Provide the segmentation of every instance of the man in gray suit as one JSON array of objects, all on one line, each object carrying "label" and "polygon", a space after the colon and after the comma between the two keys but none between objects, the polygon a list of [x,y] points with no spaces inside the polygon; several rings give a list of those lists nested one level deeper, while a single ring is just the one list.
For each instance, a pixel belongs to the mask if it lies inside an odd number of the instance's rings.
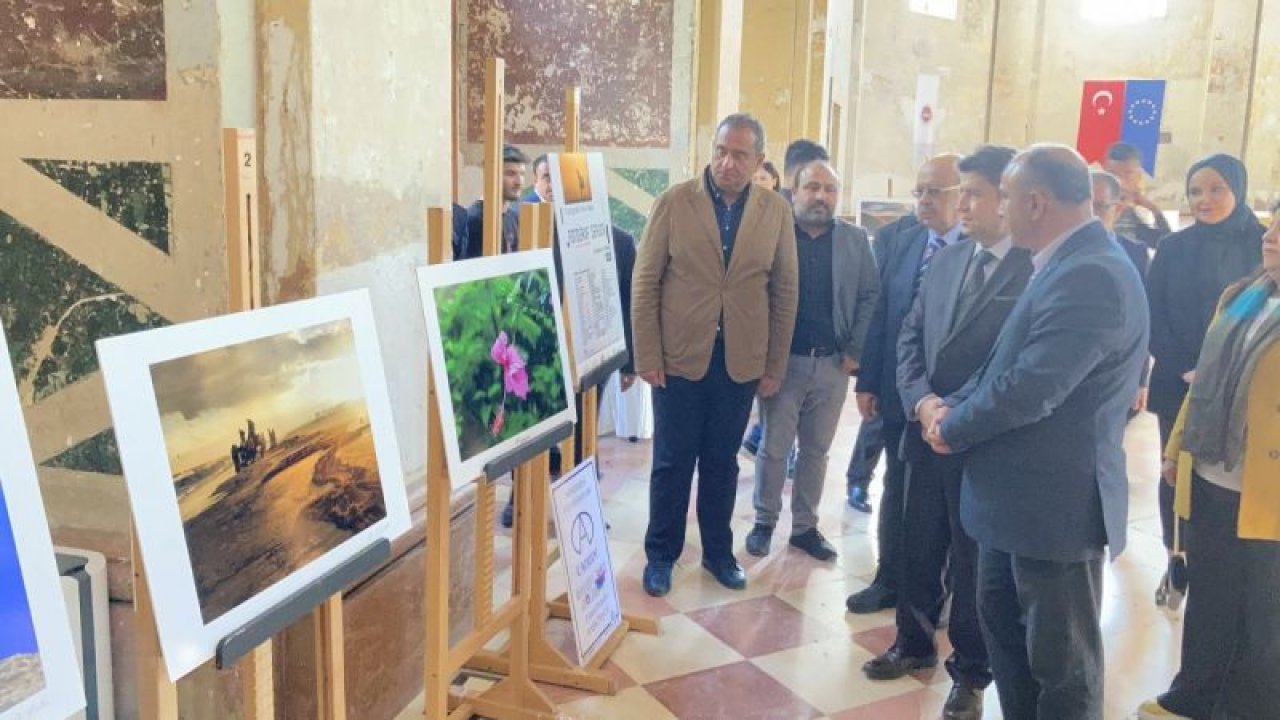
[{"label": "man in gray suit", "polygon": [[1014,158],[1001,180],[1004,211],[1015,244],[1032,251],[1033,276],[1002,329],[984,370],[926,418],[931,446],[939,453],[967,452],[961,502],[962,526],[979,545],[977,602],[1004,717],[1013,719],[1096,720],[1103,716],[1103,649],[1099,622],[1105,549],[1117,556],[1124,548],[1128,492],[1122,443],[1127,412],[1135,395],[1148,341],[1148,316],[1141,309],[1142,282],[1127,257],[1092,214],[1090,170],[1078,153],[1064,145],[1035,145]]},{"label": "man in gray suit", "polygon": [[947,395],[961,388],[982,366],[1012,308],[1026,286],[1032,270],[1029,251],[1013,247],[999,207],[1001,176],[1016,151],[1009,147],[983,146],[959,162],[961,187],[958,213],[966,238],[936,252],[898,338],[897,385],[909,423],[903,437],[902,456],[907,465],[905,512],[911,532],[904,534],[902,575],[896,615],[897,637],[888,651],[863,666],[868,678],[890,680],[937,663],[935,634],[946,594],[942,579],[945,571],[953,598],[947,631],[954,651],[945,664],[954,684],[942,715],[948,720],[976,720],[982,716],[983,692],[992,679],[979,621],[975,594],[977,547],[960,525],[960,501],[964,454],[938,455],[923,441],[921,421]]},{"label": "man in gray suit", "polygon": [[765,439],[757,454],[754,496],[756,522],[746,541],[747,552],[758,557],[769,554],[772,532],[781,512],[787,457],[797,439],[799,448],[791,499],[792,521],[790,544],[821,561],[832,561],[838,554],[817,528],[817,511],[823,488],[828,454],[848,391],[849,377],[856,369],[879,290],[879,277],[865,230],[833,218],[840,192],[840,178],[828,162],[816,160],[798,170],[792,190],[795,223],[799,298],[785,377],[777,394],[759,401]]}]

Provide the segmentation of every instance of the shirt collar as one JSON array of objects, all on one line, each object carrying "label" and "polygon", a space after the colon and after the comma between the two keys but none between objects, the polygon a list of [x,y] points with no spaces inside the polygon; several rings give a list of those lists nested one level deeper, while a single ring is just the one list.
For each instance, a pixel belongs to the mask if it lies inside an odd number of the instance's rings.
[{"label": "shirt collar", "polygon": [[822,232],[816,236],[811,235],[801,227],[798,222],[794,223],[795,231],[796,238],[802,238],[816,241],[832,237],[835,225],[835,221],[833,218],[826,226]]},{"label": "shirt collar", "polygon": [[989,248],[985,248],[980,244],[975,242],[974,256],[976,256],[984,250],[985,250],[994,256],[997,262],[1002,261],[1012,247],[1012,238],[1007,236]]},{"label": "shirt collar", "polygon": [[929,239],[939,237],[945,245],[950,245],[955,243],[959,239],[962,229],[959,223],[957,223],[940,236],[932,229],[928,229]]},{"label": "shirt collar", "polygon": [[1039,251],[1032,255],[1033,276],[1041,272],[1067,239],[1092,222],[1096,222],[1096,218],[1090,217],[1067,231]]},{"label": "shirt collar", "polygon": [[[724,206],[729,206],[725,202],[721,192],[714,182],[708,165],[704,170],[704,184],[714,203]],[[745,203],[751,189],[752,183],[748,182],[747,185],[732,205],[739,206]]]}]

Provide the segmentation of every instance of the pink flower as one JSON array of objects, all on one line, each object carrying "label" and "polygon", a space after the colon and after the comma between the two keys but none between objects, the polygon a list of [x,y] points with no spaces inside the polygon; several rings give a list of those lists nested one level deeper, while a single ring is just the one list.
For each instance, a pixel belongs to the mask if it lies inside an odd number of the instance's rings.
[{"label": "pink flower", "polygon": [[514,345],[510,344],[506,332],[502,330],[491,349],[491,358],[502,366],[504,379],[504,393],[514,394],[522,400],[526,399],[529,391],[529,381],[525,362]]}]

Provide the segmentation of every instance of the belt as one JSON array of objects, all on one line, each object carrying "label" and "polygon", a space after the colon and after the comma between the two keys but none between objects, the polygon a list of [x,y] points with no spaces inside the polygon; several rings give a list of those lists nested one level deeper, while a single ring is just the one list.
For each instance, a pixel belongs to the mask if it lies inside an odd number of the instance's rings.
[{"label": "belt", "polygon": [[806,349],[792,349],[791,354],[810,357],[827,357],[835,354],[839,351],[833,348],[821,347],[814,347]]}]

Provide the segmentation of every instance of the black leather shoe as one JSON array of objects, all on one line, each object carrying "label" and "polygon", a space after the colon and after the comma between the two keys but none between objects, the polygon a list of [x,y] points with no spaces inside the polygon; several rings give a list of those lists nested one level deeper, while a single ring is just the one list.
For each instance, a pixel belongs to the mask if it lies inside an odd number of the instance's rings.
[{"label": "black leather shoe", "polygon": [[747,552],[752,555],[758,557],[764,557],[770,552],[771,546],[771,538],[774,528],[770,525],[760,523],[756,523],[748,535],[745,544]]},{"label": "black leather shoe", "polygon": [[820,561],[826,562],[834,560],[838,555],[835,549],[816,528],[812,528],[802,533],[791,537],[789,541],[790,545],[801,550]]},{"label": "black leather shoe", "polygon": [[862,590],[847,597],[846,605],[849,612],[857,614],[868,614],[895,607],[897,600],[897,595],[895,591],[877,583],[873,584]]},{"label": "black leather shoe", "polygon": [[744,589],[746,585],[745,570],[732,558],[720,561],[710,561],[704,558],[702,565],[716,580],[729,589],[738,590]]},{"label": "black leather shoe", "polygon": [[960,684],[954,684],[943,708],[943,720],[981,720],[983,713],[983,705],[984,693],[982,689],[970,687]]},{"label": "black leather shoe", "polygon": [[514,512],[513,501],[509,499],[501,514],[500,522],[504,528],[510,528],[513,526]]},{"label": "black leather shoe", "polygon": [[892,646],[886,653],[865,663],[862,668],[865,675],[871,680],[891,680],[899,678],[917,670],[931,668],[937,666],[937,659],[936,655],[920,657],[905,656],[897,646]]},{"label": "black leather shoe", "polygon": [[848,503],[850,507],[864,513],[871,513],[873,509],[870,503],[868,490],[858,485],[849,486],[848,493]]},{"label": "black leather shoe", "polygon": [[671,587],[672,565],[660,563],[648,563],[643,572],[642,581],[645,592],[653,597],[662,597],[669,593]]}]

